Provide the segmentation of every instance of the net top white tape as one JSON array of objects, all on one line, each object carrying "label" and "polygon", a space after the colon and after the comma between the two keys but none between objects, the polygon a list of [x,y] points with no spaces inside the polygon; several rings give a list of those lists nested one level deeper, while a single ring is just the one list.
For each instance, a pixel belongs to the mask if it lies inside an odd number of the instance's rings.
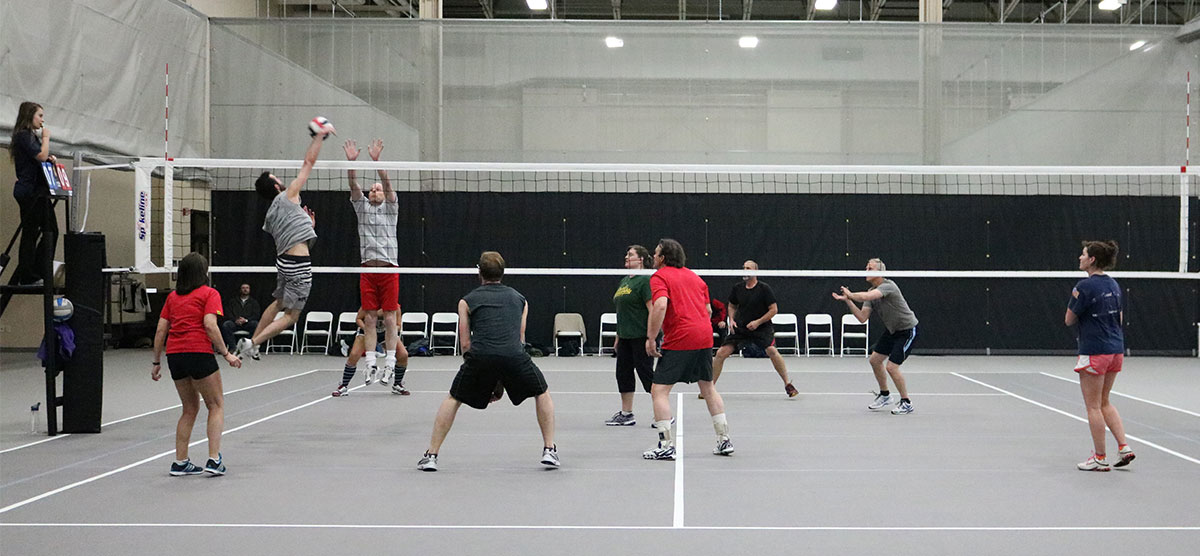
[{"label": "net top white tape", "polygon": [[[1080,271],[1020,271],[966,270],[932,271],[928,270],[892,271],[869,273],[862,270],[757,270],[754,274],[759,277],[832,278],[865,278],[869,275],[897,278],[1048,279],[1082,279],[1087,275]],[[316,266],[312,268],[313,274],[402,274],[425,275],[476,275],[479,269],[472,267],[340,267]],[[504,271],[506,276],[624,276],[634,274],[653,275],[653,269],[634,271],[616,268],[509,268]],[[1200,280],[1200,273],[1192,272],[1128,271],[1114,271],[1107,274],[1117,278],[1128,278]],[[274,266],[211,266],[210,273],[273,273],[277,271]],[[747,275],[743,269],[691,269],[700,276],[722,276],[741,277]]]}]

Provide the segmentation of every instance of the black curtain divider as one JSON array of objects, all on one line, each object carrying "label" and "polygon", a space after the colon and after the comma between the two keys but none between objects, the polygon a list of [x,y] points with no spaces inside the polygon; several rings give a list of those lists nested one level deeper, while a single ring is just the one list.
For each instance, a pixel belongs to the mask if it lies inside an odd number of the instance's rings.
[{"label": "black curtain divider", "polygon": [[[638,243],[652,249],[659,238],[672,237],[683,243],[692,268],[733,269],[754,258],[763,269],[862,269],[870,257],[881,257],[891,270],[1074,270],[1082,239],[1116,239],[1121,247],[1118,270],[1174,271],[1178,269],[1178,197],[1094,196],[747,194],[468,193],[400,192],[399,259],[400,266],[470,267],[484,250],[500,251],[510,267],[621,268],[626,246]],[[1065,353],[1074,349],[1074,334],[1061,323],[1074,279],[922,279],[897,280],[922,323],[917,353]],[[1126,293],[1127,346],[1134,352],[1187,355],[1197,348],[1195,323],[1200,319],[1200,298],[1195,281],[1121,280]],[[612,311],[612,298],[619,276],[510,276],[505,281],[530,299],[529,340],[549,344],[554,313],[579,312],[586,318],[589,348],[596,348],[600,313]],[[260,226],[268,204],[249,191],[213,191],[214,265],[273,265],[274,244]],[[319,238],[313,250],[314,266],[358,266],[357,222],[346,192],[316,191],[303,193],[304,203],[316,212]],[[783,313],[833,313],[836,323],[846,308],[828,295],[843,284],[856,290],[867,288],[860,279],[808,278],[764,278],[775,290]],[[472,276],[402,276],[400,302],[406,311],[454,311],[458,299],[478,283]],[[317,275],[307,310],[356,311],[358,304],[357,275]],[[267,302],[274,285],[274,274],[217,275],[213,281],[223,295],[231,295],[240,283],[249,281],[260,301]],[[711,294],[724,301],[737,278],[708,278]],[[1198,204],[1191,199],[1191,268],[1196,270]],[[873,320],[872,337],[882,326]]]}]

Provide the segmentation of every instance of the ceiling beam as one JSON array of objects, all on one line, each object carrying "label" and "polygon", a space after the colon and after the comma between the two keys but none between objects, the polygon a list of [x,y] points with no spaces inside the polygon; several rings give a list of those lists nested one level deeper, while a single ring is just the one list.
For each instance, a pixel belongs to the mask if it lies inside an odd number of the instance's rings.
[{"label": "ceiling beam", "polygon": [[613,20],[621,20],[621,8],[622,0],[611,0],[611,2],[613,13]]},{"label": "ceiling beam", "polygon": [[[1011,14],[1020,4],[1020,0],[1009,0],[1006,4],[1000,17],[1000,23],[1004,23],[1008,19]],[[1005,0],[1001,0],[1002,2]]]},{"label": "ceiling beam", "polygon": [[869,17],[870,21],[877,21],[885,4],[886,4],[887,0],[870,0],[869,7]]},{"label": "ceiling beam", "polygon": [[[1070,6],[1066,13],[1064,15],[1061,23],[1068,23],[1071,18],[1085,6],[1089,4],[1089,0],[1076,0],[1074,4]],[[1069,3],[1070,0],[1065,0]]]},{"label": "ceiling beam", "polygon": [[813,20],[815,13],[815,0],[806,0],[806,20]]},{"label": "ceiling beam", "polygon": [[493,0],[478,0],[483,10],[484,17],[488,19],[494,19],[494,9]]},{"label": "ceiling beam", "polygon": [[753,0],[743,0],[743,20],[750,20],[751,18]]},{"label": "ceiling beam", "polygon": [[[1145,0],[1141,0],[1139,8],[1135,9],[1130,9],[1128,15],[1127,13],[1122,21],[1123,26],[1131,23],[1141,15],[1154,2],[1146,2]],[[1131,4],[1127,4],[1128,7]]]}]

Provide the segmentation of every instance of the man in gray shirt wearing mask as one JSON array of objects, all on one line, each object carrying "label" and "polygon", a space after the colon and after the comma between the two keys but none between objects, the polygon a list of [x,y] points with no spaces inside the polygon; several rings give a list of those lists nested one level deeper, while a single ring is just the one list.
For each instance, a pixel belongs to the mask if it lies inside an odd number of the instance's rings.
[{"label": "man in gray shirt wearing mask", "polygon": [[[873,286],[865,292],[853,292],[843,286],[840,293],[832,293],[834,299],[844,301],[850,310],[860,322],[866,323],[873,312],[878,312],[886,330],[878,340],[869,359],[880,389],[879,393],[868,408],[872,410],[878,410],[890,405],[891,398],[886,377],[891,376],[900,396],[900,402],[890,412],[895,415],[912,414],[913,409],[900,367],[910,353],[916,339],[918,319],[908,305],[895,281],[875,275],[866,279]],[[873,258],[867,263],[866,270],[879,272],[887,270],[885,264],[879,258]],[[860,309],[855,301],[864,303]]]}]

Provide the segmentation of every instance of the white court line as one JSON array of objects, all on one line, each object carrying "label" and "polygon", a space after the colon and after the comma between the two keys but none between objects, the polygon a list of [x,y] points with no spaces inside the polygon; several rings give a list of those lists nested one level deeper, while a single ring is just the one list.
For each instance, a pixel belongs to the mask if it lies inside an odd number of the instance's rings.
[{"label": "white court line", "polygon": [[216,528],[243,529],[347,529],[370,530],[587,530],[652,531],[680,529],[702,531],[869,531],[892,532],[1010,532],[1116,531],[1143,532],[1174,531],[1200,531],[1200,526],[692,526],[678,527],[656,526],[582,525],[473,525],[327,524],[249,523],[48,523],[42,522],[20,523],[0,522],[0,527],[15,528]]},{"label": "white court line", "polygon": [[[1183,413],[1200,418],[1200,413],[1194,412],[1153,401],[1122,393],[1112,390],[1110,394],[1119,396],[1163,408]],[[1061,377],[1043,371],[1039,373],[1048,377],[1076,384],[1080,384],[1078,380],[1074,380],[1069,378]]]},{"label": "white court line", "polygon": [[[922,397],[936,396],[941,397],[1004,397],[1004,394],[988,392],[964,393],[923,393],[918,394]],[[807,396],[873,396],[874,392],[808,392],[800,391],[800,397]],[[785,393],[778,391],[762,392],[743,391],[739,392],[721,392],[721,396],[735,395],[756,396],[777,396],[784,399]],[[552,395],[594,395],[611,396],[615,392],[605,391],[561,391],[549,390]],[[409,390],[414,394],[447,394],[448,390],[437,390],[429,391]],[[365,395],[370,394],[381,395],[385,394],[394,395],[388,390],[373,390],[360,393]]]},{"label": "white court line", "polygon": [[[956,372],[951,374],[963,379],[1009,395],[1018,399],[1082,422],[1087,423],[1086,419],[1050,406],[1041,403],[997,387],[965,376]],[[1200,465],[1200,459],[1193,458],[1155,443],[1140,438],[1126,433],[1127,439],[1133,440],[1190,462]]]},{"label": "white court line", "polygon": [[[223,393],[226,395],[240,392],[282,381],[310,374],[314,372],[323,371],[327,371],[324,369],[314,369],[309,371],[276,379],[269,381],[233,390]],[[172,406],[151,411],[101,424],[102,428],[134,419],[170,410],[180,408],[182,404],[177,404]],[[29,447],[60,438],[71,436],[72,433],[62,433],[57,435],[22,445],[5,449],[0,451],[1,454]]]},{"label": "white court line", "polygon": [[675,467],[673,528],[684,528],[684,479],[683,456],[683,394],[678,392],[676,405],[675,442],[676,448]]},{"label": "white court line", "polygon": [[[136,462],[47,492],[10,505],[0,509],[0,515],[9,511],[65,491],[75,488],[147,463],[166,456],[172,455],[176,452],[172,449],[143,459]],[[246,428],[310,406],[331,399],[330,395],[318,399],[233,428],[223,432],[222,437]],[[207,442],[207,437],[188,444],[189,448]],[[365,386],[363,384],[350,390],[354,390]]]}]

